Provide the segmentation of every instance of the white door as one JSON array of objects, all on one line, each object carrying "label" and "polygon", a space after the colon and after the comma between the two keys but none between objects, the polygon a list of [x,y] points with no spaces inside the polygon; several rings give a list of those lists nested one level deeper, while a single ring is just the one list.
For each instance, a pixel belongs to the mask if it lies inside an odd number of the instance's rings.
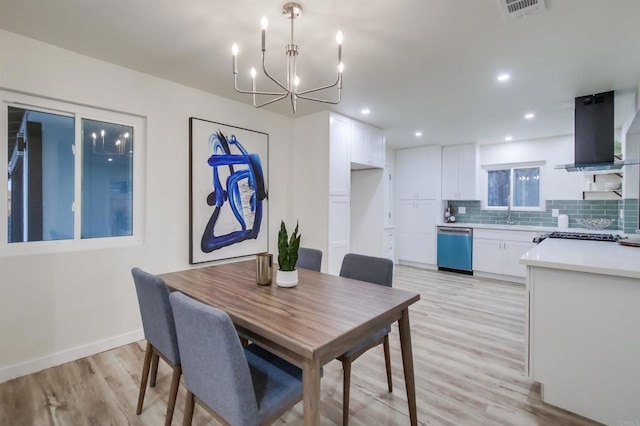
[{"label": "white door", "polygon": [[504,252],[502,248],[503,242],[499,240],[481,239],[474,238],[473,243],[473,270],[483,272],[502,274],[503,256]]},{"label": "white door", "polygon": [[442,147],[442,198],[445,200],[453,200],[458,199],[458,147],[456,146]]},{"label": "white door", "polygon": [[416,227],[417,201],[409,200],[400,200],[397,205],[396,218],[396,255],[398,260],[415,261]]},{"label": "white door", "polygon": [[415,232],[416,238],[415,251],[416,249],[415,257],[416,261],[421,263],[432,264],[436,264],[436,225],[438,222],[441,214],[440,209],[440,202],[433,200],[420,200],[416,202],[416,223]]},{"label": "white door", "polygon": [[354,163],[365,164],[369,164],[369,151],[367,143],[367,127],[363,124],[356,121],[351,121],[350,126],[350,146],[351,156],[350,161]]},{"label": "white door", "polygon": [[503,248],[504,255],[503,270],[503,274],[520,277],[526,277],[526,266],[519,263],[519,259],[527,252],[533,248],[536,244],[529,242],[523,242],[505,241]]},{"label": "white door", "polygon": [[413,199],[417,198],[420,162],[420,158],[415,154],[417,153],[416,149],[402,149],[397,150],[396,159],[396,188],[397,198],[401,200]]},{"label": "white door", "polygon": [[477,146],[472,144],[473,145],[463,145],[459,146],[458,163],[458,194],[460,199],[467,200],[474,200],[478,199],[477,192],[477,185],[476,154]]}]

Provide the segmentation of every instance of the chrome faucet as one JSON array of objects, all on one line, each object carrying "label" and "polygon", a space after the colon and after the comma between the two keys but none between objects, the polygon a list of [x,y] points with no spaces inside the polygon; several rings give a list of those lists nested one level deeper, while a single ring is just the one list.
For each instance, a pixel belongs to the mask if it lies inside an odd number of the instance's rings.
[{"label": "chrome faucet", "polygon": [[515,222],[511,220],[511,196],[508,196],[507,199],[507,208],[505,220],[507,225],[511,225],[515,224]]}]

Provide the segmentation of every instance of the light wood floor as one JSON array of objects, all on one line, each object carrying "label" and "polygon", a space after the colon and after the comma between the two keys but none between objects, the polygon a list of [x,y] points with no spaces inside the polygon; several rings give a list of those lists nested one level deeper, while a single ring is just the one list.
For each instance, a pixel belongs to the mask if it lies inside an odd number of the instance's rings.
[{"label": "light wood floor", "polygon": [[[419,424],[435,425],[588,425],[594,423],[568,412],[540,403],[538,386],[522,376],[524,361],[525,294],[523,285],[482,279],[462,275],[398,266],[395,274],[394,287],[421,292],[421,300],[410,308]],[[143,413],[137,417],[135,411],[144,352],[144,342],[139,342],[0,384],[0,425],[163,425],[171,372],[161,361],[156,388],[147,390]],[[376,348],[364,355],[353,364],[352,372],[350,421],[352,425],[398,425],[409,424],[397,327],[393,327],[391,338],[394,391],[391,395],[387,390],[382,348]],[[340,424],[342,416],[342,374],[340,362],[334,361],[326,365],[322,383],[321,419],[323,424]],[[280,419],[277,424],[302,424],[302,403]],[[180,387],[173,424],[181,424],[186,391]],[[207,413],[196,406],[193,425],[216,424]]]}]

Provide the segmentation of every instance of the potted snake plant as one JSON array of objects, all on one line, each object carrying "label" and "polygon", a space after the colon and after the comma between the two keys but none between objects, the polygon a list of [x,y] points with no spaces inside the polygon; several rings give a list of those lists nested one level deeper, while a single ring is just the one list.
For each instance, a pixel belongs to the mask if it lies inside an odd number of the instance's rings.
[{"label": "potted snake plant", "polygon": [[295,269],[298,258],[298,252],[301,237],[298,233],[298,222],[294,231],[289,237],[284,221],[282,220],[278,236],[278,262],[279,268],[276,277],[276,282],[278,286],[285,287],[292,287],[298,284],[298,271]]}]

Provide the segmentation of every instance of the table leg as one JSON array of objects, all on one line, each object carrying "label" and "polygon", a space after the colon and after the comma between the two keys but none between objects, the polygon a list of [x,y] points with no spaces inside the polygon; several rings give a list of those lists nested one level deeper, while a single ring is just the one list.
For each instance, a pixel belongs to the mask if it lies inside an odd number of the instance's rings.
[{"label": "table leg", "polygon": [[318,359],[309,359],[303,361],[303,402],[304,424],[307,426],[314,426],[320,424],[320,411],[319,407],[320,403],[320,367]]},{"label": "table leg", "polygon": [[416,402],[415,383],[412,350],[411,336],[408,307],[402,311],[402,315],[398,322],[403,363],[404,374],[410,419],[410,424],[413,426],[417,426],[417,411]]}]

